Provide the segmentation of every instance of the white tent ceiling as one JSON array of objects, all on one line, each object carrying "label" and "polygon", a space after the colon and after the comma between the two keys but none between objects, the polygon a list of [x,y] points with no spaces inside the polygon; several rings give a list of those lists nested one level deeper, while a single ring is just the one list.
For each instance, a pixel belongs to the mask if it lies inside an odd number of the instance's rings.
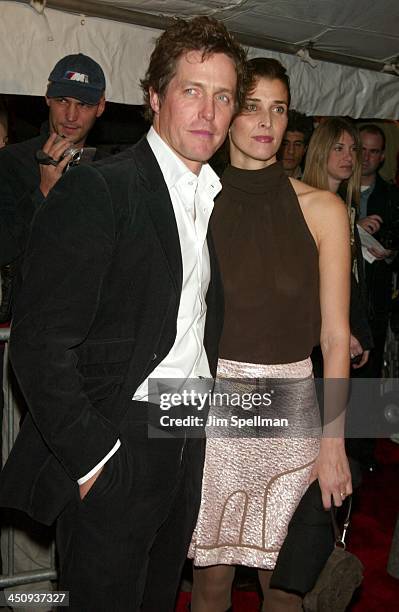
[{"label": "white tent ceiling", "polygon": [[143,75],[155,38],[174,15],[189,17],[200,14],[212,15],[223,21],[249,49],[250,56],[265,55],[276,57],[289,69],[293,90],[293,106],[309,114],[340,115],[363,117],[399,118],[399,3],[395,0],[208,0],[201,1],[166,0],[83,0],[34,0],[30,3],[5,1],[0,3],[0,31],[2,51],[0,55],[0,90],[6,93],[21,93],[42,94],[51,68],[59,57],[79,50],[88,53],[100,62],[106,72],[108,84],[107,97],[113,101],[141,104],[139,78]]},{"label": "white tent ceiling", "polygon": [[211,15],[225,22],[229,29],[239,34],[249,45],[280,51],[289,50],[293,52],[310,45],[314,54],[322,59],[331,58],[334,62],[343,63],[380,70],[385,66],[399,61],[399,9],[397,0],[317,0],[207,0],[203,1],[163,0],[87,0],[47,0],[47,6],[64,8],[98,16],[102,13],[112,18],[153,27],[165,27],[162,18],[177,16],[188,17],[201,14]]}]

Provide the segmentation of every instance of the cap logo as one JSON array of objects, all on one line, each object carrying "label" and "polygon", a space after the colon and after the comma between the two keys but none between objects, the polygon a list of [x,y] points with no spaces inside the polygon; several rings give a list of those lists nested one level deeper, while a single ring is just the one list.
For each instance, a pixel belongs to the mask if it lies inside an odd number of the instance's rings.
[{"label": "cap logo", "polygon": [[72,81],[76,81],[84,83],[89,83],[89,79],[87,74],[80,73],[73,71],[67,71],[64,75],[63,79],[64,78]]}]

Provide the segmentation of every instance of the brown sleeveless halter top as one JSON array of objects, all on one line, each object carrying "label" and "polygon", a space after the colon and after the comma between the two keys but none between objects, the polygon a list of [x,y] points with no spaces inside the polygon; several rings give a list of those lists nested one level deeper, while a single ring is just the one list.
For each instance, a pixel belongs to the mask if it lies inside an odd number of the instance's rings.
[{"label": "brown sleeveless halter top", "polygon": [[314,345],[319,344],[320,324],[318,250],[304,218],[296,195],[279,162],[260,170],[245,170],[228,166],[222,177],[223,189],[215,204],[211,225],[223,281],[225,296],[225,319],[219,357],[236,361],[264,364],[288,363],[308,358]]}]

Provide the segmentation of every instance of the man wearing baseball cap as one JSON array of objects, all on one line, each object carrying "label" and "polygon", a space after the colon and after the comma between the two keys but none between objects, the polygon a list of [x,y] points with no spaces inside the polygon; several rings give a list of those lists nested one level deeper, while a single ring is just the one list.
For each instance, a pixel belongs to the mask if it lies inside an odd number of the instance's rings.
[{"label": "man wearing baseball cap", "polygon": [[[64,140],[71,141],[79,147],[83,146],[87,136],[95,121],[104,112],[105,102],[104,92],[105,88],[105,77],[100,65],[89,57],[82,54],[65,56],[55,66],[49,76],[49,83],[46,95],[46,101],[49,108],[49,116],[50,130],[53,135],[61,136]],[[50,152],[52,157],[58,160],[59,148],[52,149],[52,142],[49,147],[43,148],[46,152]],[[63,153],[65,142],[61,142],[61,148]]]},{"label": "man wearing baseball cap", "polygon": [[105,77],[101,66],[91,58],[83,54],[79,53],[80,54],[64,56],[54,67],[49,76],[49,83],[47,91],[47,97],[52,98],[69,97],[76,98],[89,105],[97,105],[104,96],[105,84]]},{"label": "man wearing baseball cap", "polygon": [[105,77],[101,66],[89,56],[80,53],[66,56],[57,62],[49,76],[49,81],[45,98],[49,109],[49,125],[38,137],[11,145],[0,151],[0,266],[14,261],[23,253],[32,217],[37,209],[62,175],[72,156],[68,151],[75,144],[77,149],[83,147],[87,137],[96,120],[103,113],[105,106]]},{"label": "man wearing baseball cap", "polygon": [[66,56],[57,63],[49,75],[49,82],[46,95],[46,102],[49,107],[49,117],[50,137],[41,149],[48,157],[50,163],[40,165],[41,178],[39,187],[41,192],[45,197],[63,173],[70,160],[70,155],[64,155],[72,143],[79,148],[83,147],[88,134],[97,119],[103,113],[105,106],[105,77],[102,69],[98,63],[88,56],[80,53]]},{"label": "man wearing baseball cap", "polygon": [[[26,141],[10,145],[0,150],[0,266],[11,264],[15,279],[10,297],[13,308],[18,292],[20,263],[27,244],[31,222],[35,213],[62,175],[71,159],[71,154],[65,154],[70,147],[82,148],[90,131],[96,120],[103,113],[105,105],[105,79],[103,71],[99,64],[86,55],[80,53],[66,56],[59,60],[51,72],[45,98],[49,109],[49,122],[39,136]],[[29,524],[22,529],[15,528],[15,567],[20,571],[38,570],[50,566],[51,550],[48,538],[43,536],[42,531],[36,533],[36,526]],[[34,585],[13,587],[13,591],[51,590],[51,583],[41,582]],[[18,404],[14,413],[15,426],[19,421],[25,408]],[[37,612],[45,612],[50,608],[43,605]]]}]

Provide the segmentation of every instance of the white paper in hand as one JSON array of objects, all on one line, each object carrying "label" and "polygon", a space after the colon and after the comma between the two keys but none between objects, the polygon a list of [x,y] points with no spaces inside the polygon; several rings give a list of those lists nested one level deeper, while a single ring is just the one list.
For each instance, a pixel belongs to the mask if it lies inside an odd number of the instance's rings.
[{"label": "white paper in hand", "polygon": [[377,258],[369,251],[370,247],[377,251],[384,257],[388,256],[388,253],[379,241],[378,241],[370,234],[359,225],[357,225],[361,242],[362,248],[362,253],[365,260],[370,263],[374,262]]}]

